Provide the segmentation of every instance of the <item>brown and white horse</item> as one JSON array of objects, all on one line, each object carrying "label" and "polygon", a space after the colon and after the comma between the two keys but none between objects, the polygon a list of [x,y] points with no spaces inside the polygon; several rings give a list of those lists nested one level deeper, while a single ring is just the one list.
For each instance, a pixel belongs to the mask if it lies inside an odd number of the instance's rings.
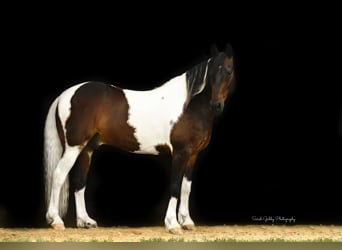
[{"label": "brown and white horse", "polygon": [[[224,52],[219,52],[215,46],[210,58],[194,66],[182,74],[173,78],[157,88],[145,91],[139,91],[124,89],[98,82],[87,82],[72,86],[60,94],[53,102],[49,109],[45,124],[44,137],[44,153],[45,187],[47,207],[46,220],[54,229],[65,229],[62,218],[67,211],[69,186],[69,180],[68,175],[71,168],[77,168],[78,175],[74,181],[77,226],[85,228],[96,227],[97,223],[87,215],[85,203],[85,194],[86,180],[93,151],[101,144],[107,144],[133,153],[150,154],[169,153],[172,157],[171,194],[164,222],[167,230],[172,233],[181,233],[183,229],[192,230],[196,228],[189,214],[189,199],[192,177],[192,172],[197,156],[209,143],[215,116],[223,110],[225,102],[232,89],[234,81],[234,71],[232,49],[228,44]],[[177,216],[177,202],[180,202]]]}]

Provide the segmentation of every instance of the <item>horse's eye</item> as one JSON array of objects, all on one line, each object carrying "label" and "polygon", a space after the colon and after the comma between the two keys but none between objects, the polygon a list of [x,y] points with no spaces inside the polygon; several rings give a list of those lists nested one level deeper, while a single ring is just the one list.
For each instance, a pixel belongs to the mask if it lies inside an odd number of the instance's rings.
[{"label": "horse's eye", "polygon": [[221,65],[218,66],[218,71],[222,73],[223,73],[228,70],[223,66]]}]

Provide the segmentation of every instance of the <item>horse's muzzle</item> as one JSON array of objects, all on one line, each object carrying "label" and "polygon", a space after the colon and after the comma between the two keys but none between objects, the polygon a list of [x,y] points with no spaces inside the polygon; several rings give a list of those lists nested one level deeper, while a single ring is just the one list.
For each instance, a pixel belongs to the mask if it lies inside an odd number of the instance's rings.
[{"label": "horse's muzzle", "polygon": [[224,105],[225,104],[219,101],[211,101],[210,103],[210,107],[211,111],[216,112],[214,113],[219,114],[223,111]]}]

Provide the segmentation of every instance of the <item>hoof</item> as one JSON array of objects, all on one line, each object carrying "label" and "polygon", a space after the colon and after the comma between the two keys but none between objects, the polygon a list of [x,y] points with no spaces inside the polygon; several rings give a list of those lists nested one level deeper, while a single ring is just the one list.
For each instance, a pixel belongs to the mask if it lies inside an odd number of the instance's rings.
[{"label": "hoof", "polygon": [[173,228],[166,230],[170,233],[176,235],[182,235],[183,234],[183,230],[181,228],[177,227],[175,228]]},{"label": "hoof", "polygon": [[82,226],[85,228],[89,229],[93,228],[97,228],[97,223],[86,223]]},{"label": "hoof", "polygon": [[91,219],[90,219],[86,221],[87,220],[78,219],[77,222],[77,227],[80,228],[85,228],[89,229],[92,228],[97,228],[97,222]]},{"label": "hoof", "polygon": [[51,227],[56,230],[65,230],[65,227],[63,223],[58,223],[56,224],[51,224]]},{"label": "hoof", "polygon": [[185,230],[192,231],[196,231],[196,228],[194,224],[190,224],[186,225],[182,225],[182,228]]}]

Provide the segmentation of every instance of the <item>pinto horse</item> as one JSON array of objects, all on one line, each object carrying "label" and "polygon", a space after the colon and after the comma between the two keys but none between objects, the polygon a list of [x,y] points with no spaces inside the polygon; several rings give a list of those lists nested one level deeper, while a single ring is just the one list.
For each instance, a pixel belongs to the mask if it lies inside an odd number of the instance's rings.
[{"label": "pinto horse", "polygon": [[[171,185],[170,198],[164,221],[166,229],[171,233],[180,234],[182,229],[195,230],[195,225],[189,214],[189,197],[191,188],[193,168],[199,152],[208,146],[211,136],[215,116],[222,112],[226,100],[232,90],[234,83],[234,74],[233,55],[231,46],[227,44],[225,50],[220,52],[215,46],[211,53],[211,57],[194,66],[182,74],[175,77],[156,88],[145,91],[140,91],[125,89],[100,82],[87,82],[72,86],[60,94],[52,103],[47,114],[44,131],[44,156],[45,188],[47,208],[46,217],[47,222],[53,229],[64,229],[63,217],[67,211],[69,191],[69,171],[73,168],[77,168],[77,176],[71,180],[74,188],[77,223],[77,227],[86,228],[97,227],[96,221],[89,217],[86,209],[85,200],[86,180],[93,152],[98,146],[105,144],[113,146],[132,153],[151,154],[169,153],[172,157]],[[178,201],[180,202],[177,215],[177,207]]]}]

